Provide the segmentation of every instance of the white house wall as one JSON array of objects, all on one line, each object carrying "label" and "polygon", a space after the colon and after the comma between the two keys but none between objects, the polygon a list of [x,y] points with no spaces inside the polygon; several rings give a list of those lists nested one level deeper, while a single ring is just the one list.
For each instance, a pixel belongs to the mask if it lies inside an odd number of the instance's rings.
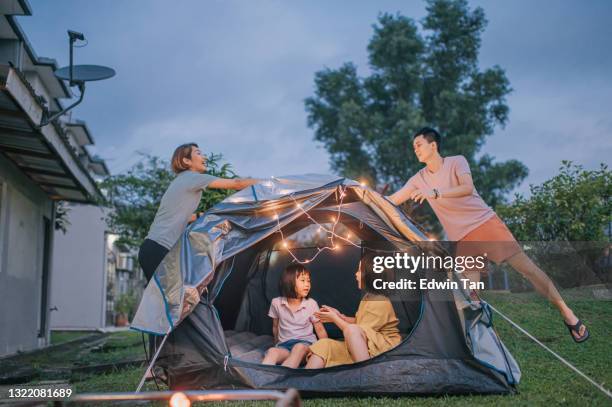
[{"label": "white house wall", "polygon": [[51,289],[51,307],[58,309],[51,312],[51,329],[77,330],[88,330],[101,328],[105,327],[106,289],[105,248],[105,237],[106,227],[102,208],[89,205],[74,204],[69,206],[68,218],[70,222],[66,234],[60,231],[55,231],[54,242],[53,265],[54,274]]},{"label": "white house wall", "polygon": [[43,215],[52,220],[52,203],[35,184],[18,171],[11,162],[0,156],[0,182],[3,186],[0,207],[0,257],[0,329],[0,355],[33,349],[45,344],[48,339],[47,329],[39,339],[41,312],[44,232]]}]

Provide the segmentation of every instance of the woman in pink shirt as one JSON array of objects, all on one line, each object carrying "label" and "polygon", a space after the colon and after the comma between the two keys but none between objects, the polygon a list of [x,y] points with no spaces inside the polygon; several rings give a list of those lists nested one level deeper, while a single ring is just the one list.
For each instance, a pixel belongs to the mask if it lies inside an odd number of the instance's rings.
[{"label": "woman in pink shirt", "polygon": [[[413,136],[413,147],[418,160],[426,165],[406,182],[404,187],[388,198],[397,205],[411,199],[420,203],[427,200],[443,227],[449,240],[457,242],[457,254],[469,255],[475,252],[486,253],[488,258],[499,264],[506,262],[531,282],[539,293],[548,299],[560,312],[575,342],[583,342],[589,338],[589,331],[566,304],[551,280],[523,251],[507,227],[490,207],[481,198],[474,187],[468,162],[463,156],[442,157],[439,152],[441,139],[437,131],[431,128],[423,128]],[[479,281],[479,273],[470,273],[466,276],[473,281]]]}]

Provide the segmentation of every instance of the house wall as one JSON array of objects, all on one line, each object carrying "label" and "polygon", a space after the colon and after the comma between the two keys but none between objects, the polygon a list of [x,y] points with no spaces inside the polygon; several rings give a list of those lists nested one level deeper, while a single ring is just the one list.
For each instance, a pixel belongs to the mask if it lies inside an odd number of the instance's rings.
[{"label": "house wall", "polygon": [[73,204],[69,206],[68,219],[70,223],[65,234],[60,231],[55,231],[53,265],[54,274],[51,289],[51,307],[58,307],[51,314],[51,329],[74,329],[85,330],[96,329],[105,327],[106,292],[106,270],[105,263],[106,233],[106,225],[102,208],[90,205]]},{"label": "house wall", "polygon": [[[46,345],[49,338],[48,323],[43,332],[39,332],[43,308],[48,320],[48,306],[42,306],[43,297],[43,249],[45,240],[43,215],[53,222],[53,204],[36,184],[24,175],[8,160],[0,154],[0,311],[0,356],[23,350],[28,350]],[[52,277],[52,269],[49,269],[49,277]],[[47,238],[52,239],[52,235]]]}]

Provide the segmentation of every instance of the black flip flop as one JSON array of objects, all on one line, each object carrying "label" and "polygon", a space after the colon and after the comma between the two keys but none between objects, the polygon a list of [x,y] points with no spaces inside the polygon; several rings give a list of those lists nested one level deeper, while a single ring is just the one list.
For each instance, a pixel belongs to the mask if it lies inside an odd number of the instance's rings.
[{"label": "black flip flop", "polygon": [[[581,320],[577,320],[579,321],[574,325],[572,325],[565,323],[565,324],[568,329],[573,340],[577,343],[581,343],[585,341],[589,338],[590,335],[588,329],[585,325],[585,329],[584,334],[580,335],[580,328],[584,325]],[[578,338],[574,335],[574,331],[579,336]]]}]

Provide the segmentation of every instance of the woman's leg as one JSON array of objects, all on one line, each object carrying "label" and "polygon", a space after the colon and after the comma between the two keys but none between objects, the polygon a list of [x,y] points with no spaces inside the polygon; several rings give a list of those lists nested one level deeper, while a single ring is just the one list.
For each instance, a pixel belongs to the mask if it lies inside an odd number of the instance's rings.
[{"label": "woman's leg", "polygon": [[305,367],[307,369],[320,369],[325,367],[325,360],[319,356],[315,354],[311,354],[309,358]]},{"label": "woman's leg", "polygon": [[358,325],[354,324],[349,324],[343,331],[343,335],[350,354],[354,362],[358,362],[370,359],[367,343],[367,339],[364,332]]},{"label": "woman's leg", "polygon": [[[578,319],[570,308],[566,304],[550,278],[522,251],[507,259],[507,263],[532,283],[537,292],[548,299],[559,311],[566,323],[572,325],[576,324]],[[580,335],[584,334],[586,327],[582,326],[580,329]]]},{"label": "woman's leg", "polygon": [[[149,239],[145,239],[139,248],[138,261],[142,269],[148,283],[153,276],[154,272],[168,252],[168,249]],[[157,347],[156,345],[157,337],[153,335],[149,335],[149,353],[148,357],[152,358],[155,353]],[[152,378],[153,376],[150,371],[147,371],[147,378]]]},{"label": "woman's leg", "polygon": [[293,368],[298,368],[306,356],[309,350],[309,346],[304,343],[297,343],[292,349],[289,355],[282,364],[283,366]]},{"label": "woman's leg", "polygon": [[161,262],[167,254],[169,250],[156,242],[146,238],[140,247],[138,255],[138,261],[148,282],[152,278],[155,271]]},{"label": "woman's leg", "polygon": [[284,361],[289,355],[289,351],[283,348],[274,347],[268,349],[262,362],[262,364],[271,365],[275,365]]}]

